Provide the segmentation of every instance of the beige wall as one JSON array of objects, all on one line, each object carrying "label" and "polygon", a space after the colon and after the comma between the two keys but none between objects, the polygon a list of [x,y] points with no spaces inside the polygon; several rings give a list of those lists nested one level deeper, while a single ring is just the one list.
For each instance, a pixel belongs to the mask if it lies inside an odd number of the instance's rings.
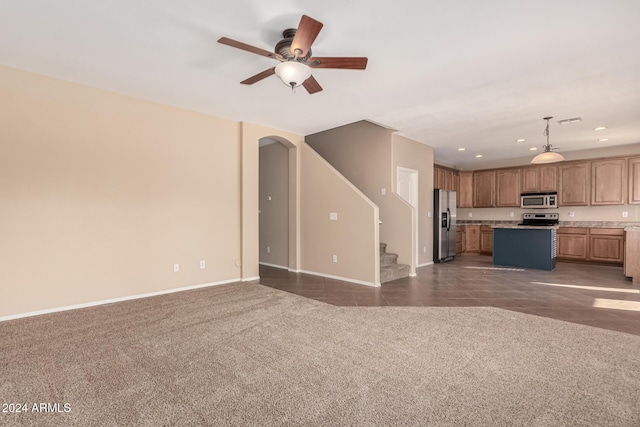
[{"label": "beige wall", "polygon": [[[388,244],[387,251],[399,254],[398,263],[410,265],[412,274],[415,273],[415,261],[413,239],[411,227],[412,209],[408,204],[392,193],[392,131],[370,122],[362,121],[348,125],[307,136],[306,141],[324,158],[378,206],[381,223],[379,228],[380,240]],[[386,194],[381,194],[384,187]]]},{"label": "beige wall", "polygon": [[394,184],[394,193],[396,189],[396,175],[398,166],[418,171],[419,183],[419,205],[417,214],[419,239],[418,244],[418,265],[425,265],[433,262],[433,220],[432,216],[433,208],[433,149],[426,145],[396,134],[393,134],[393,143],[392,180]]},{"label": "beige wall", "polygon": [[[301,263],[303,271],[325,275],[371,285],[379,285],[379,263],[378,208],[360,191],[340,174],[325,160],[306,144],[299,145],[301,156]],[[332,212],[338,213],[337,221],[329,220]],[[337,264],[332,261],[333,254],[338,256]]]},{"label": "beige wall", "polygon": [[288,148],[278,142],[274,142],[259,149],[259,181],[259,259],[261,263],[288,268],[289,261],[289,167]]},{"label": "beige wall", "polygon": [[[0,237],[0,317],[23,313],[239,278],[241,251],[241,166],[240,127],[237,123],[0,66]],[[173,273],[173,263],[180,263],[179,273]],[[199,260],[206,260],[206,269],[199,269]]]}]

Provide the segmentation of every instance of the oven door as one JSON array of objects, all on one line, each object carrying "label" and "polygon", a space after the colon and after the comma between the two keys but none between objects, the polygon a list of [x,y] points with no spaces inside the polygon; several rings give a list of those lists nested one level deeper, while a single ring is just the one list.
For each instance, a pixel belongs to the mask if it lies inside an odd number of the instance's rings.
[{"label": "oven door", "polygon": [[543,208],[547,207],[547,196],[543,195],[522,195],[521,198],[521,208]]}]

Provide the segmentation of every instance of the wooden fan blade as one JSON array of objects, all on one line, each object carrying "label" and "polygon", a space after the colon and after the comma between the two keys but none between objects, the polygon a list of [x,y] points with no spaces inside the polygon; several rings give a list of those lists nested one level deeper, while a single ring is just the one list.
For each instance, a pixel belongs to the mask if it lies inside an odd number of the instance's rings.
[{"label": "wooden fan blade", "polygon": [[313,94],[317,92],[322,91],[323,89],[312,75],[308,79],[303,82],[303,85],[309,94]]},{"label": "wooden fan blade", "polygon": [[268,69],[257,74],[242,81],[241,84],[251,85],[257,82],[274,74],[275,74],[275,67],[271,67],[273,68]]},{"label": "wooden fan blade", "polygon": [[296,55],[298,57],[302,57],[306,56],[308,51],[322,28],[323,24],[306,15],[303,15],[300,22],[290,48],[292,54]]},{"label": "wooden fan blade", "polygon": [[272,52],[253,46],[247,44],[242,42],[227,38],[228,37],[223,37],[218,40],[219,43],[223,44],[240,49],[263,56],[272,58],[274,59],[283,60],[282,56],[276,53]]},{"label": "wooden fan blade", "polygon": [[314,68],[323,68],[346,69],[366,69],[368,58],[366,57],[312,57],[307,60],[306,64]]}]

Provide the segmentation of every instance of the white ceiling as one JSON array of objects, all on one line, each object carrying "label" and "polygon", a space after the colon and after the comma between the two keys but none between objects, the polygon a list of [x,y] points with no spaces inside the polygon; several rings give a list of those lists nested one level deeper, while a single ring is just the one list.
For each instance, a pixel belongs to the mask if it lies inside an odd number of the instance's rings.
[{"label": "white ceiling", "polygon": [[[562,151],[640,143],[640,0],[459,0],[455,1],[411,0],[394,1],[372,0],[252,0],[238,1],[216,0],[102,0],[28,1],[0,0],[0,64],[240,121],[259,123],[305,135],[364,119],[398,130],[402,134],[434,147],[436,159],[454,164],[473,162],[476,154],[483,154],[483,161],[535,155],[528,148],[543,145],[544,116],[554,116],[551,126],[551,143]],[[315,56],[367,56],[370,60],[366,71],[318,69],[313,74],[325,90],[310,96],[301,88],[294,94],[274,76],[248,87],[238,82],[276,64],[273,60],[216,43],[222,35],[271,51],[285,28],[296,27],[303,13],[325,23],[312,48]],[[561,127],[555,120],[582,116],[583,122]],[[593,131],[596,126],[608,126],[605,131]]]}]

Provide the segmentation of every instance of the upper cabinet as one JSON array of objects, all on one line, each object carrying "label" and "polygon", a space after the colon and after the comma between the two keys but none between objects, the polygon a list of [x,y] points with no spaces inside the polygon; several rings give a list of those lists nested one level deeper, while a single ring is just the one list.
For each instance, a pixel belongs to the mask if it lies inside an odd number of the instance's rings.
[{"label": "upper cabinet", "polygon": [[490,207],[495,207],[495,178],[496,176],[495,171],[477,171],[473,173],[473,207],[477,208]]},{"label": "upper cabinet", "polygon": [[530,166],[521,168],[521,193],[544,192],[553,192],[558,191],[558,167],[553,165],[543,165],[539,166]]},{"label": "upper cabinet", "polygon": [[458,192],[457,202],[459,208],[520,207],[520,193],[549,192],[558,192],[558,206],[590,206],[640,204],[640,155],[632,157],[616,157],[579,161],[569,161],[548,165],[531,165],[515,167],[470,171],[458,171],[445,167],[434,165],[434,187]]},{"label": "upper cabinet", "polygon": [[458,207],[463,208],[473,208],[473,172],[459,171],[459,191],[457,195]]},{"label": "upper cabinet", "polygon": [[496,171],[496,201],[495,205],[498,207],[520,207],[520,196],[521,192],[520,188],[521,174],[521,168],[515,168],[513,169],[502,169]]},{"label": "upper cabinet", "polygon": [[538,167],[539,173],[539,192],[554,192],[558,191],[558,167],[549,165],[543,165]]},{"label": "upper cabinet", "polygon": [[626,203],[627,195],[627,159],[604,159],[602,160],[595,160],[591,162],[591,177],[592,181],[591,190],[591,205],[621,205]]},{"label": "upper cabinet", "polygon": [[458,172],[454,170],[437,165],[434,164],[434,188],[443,189],[441,190],[457,191],[457,176]]},{"label": "upper cabinet", "polygon": [[634,157],[629,159],[628,170],[628,189],[629,187],[628,196],[628,203],[633,204],[640,204],[640,157]]},{"label": "upper cabinet", "polygon": [[566,164],[559,167],[559,206],[588,206],[590,193],[590,162],[578,162],[571,164]]}]

